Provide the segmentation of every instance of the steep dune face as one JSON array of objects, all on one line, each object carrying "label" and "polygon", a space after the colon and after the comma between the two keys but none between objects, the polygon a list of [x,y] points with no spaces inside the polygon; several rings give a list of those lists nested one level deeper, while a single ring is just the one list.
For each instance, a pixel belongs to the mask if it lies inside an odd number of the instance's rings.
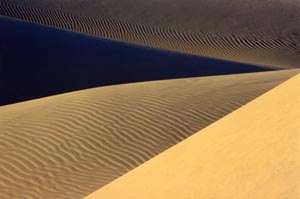
[{"label": "steep dune face", "polygon": [[134,82],[167,79],[216,75],[264,71],[271,70],[265,67],[211,59],[166,51],[129,44],[127,43],[92,37],[67,31],[60,30],[39,25],[0,17],[0,91],[0,105],[8,104],[82,89],[108,85]]},{"label": "steep dune face", "polygon": [[194,0],[151,0],[147,1],[131,0],[108,0],[86,1],[79,0],[71,1],[59,1],[55,0],[41,1],[28,0],[24,1],[12,0],[0,0],[0,14],[21,19],[53,26],[82,32],[108,38],[127,41],[144,45],[200,55],[243,62],[261,64],[286,68],[298,67],[300,47],[300,30],[298,25],[300,21],[300,6],[297,0],[273,0],[269,1],[253,0],[221,0],[198,1]]},{"label": "steep dune face", "polygon": [[[1,148],[0,161],[0,198],[6,199],[15,198],[80,198],[85,196],[108,183],[203,128],[287,79],[299,71],[295,70],[282,71],[247,74],[159,81],[104,87],[65,94],[1,107],[0,112],[0,144]],[[207,143],[203,141],[195,153],[202,156],[202,144],[207,147]],[[165,168],[163,164],[158,170]],[[178,172],[186,168],[178,168]]]},{"label": "steep dune face", "polygon": [[300,198],[300,88],[300,74],[290,80],[215,123],[161,154],[101,189],[85,198],[90,199],[102,198],[109,199],[121,198],[126,199],[156,199],[160,198],[169,199],[201,198],[205,199],[216,198],[248,199],[259,198],[279,199],[283,198],[296,199]]}]

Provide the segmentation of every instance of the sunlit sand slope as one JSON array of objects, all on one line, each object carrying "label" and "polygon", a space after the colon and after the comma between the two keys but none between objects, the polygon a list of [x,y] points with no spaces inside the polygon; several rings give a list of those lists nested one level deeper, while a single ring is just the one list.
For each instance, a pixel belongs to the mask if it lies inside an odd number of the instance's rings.
[{"label": "sunlit sand slope", "polygon": [[261,199],[265,198],[272,199],[300,199],[300,193],[300,78],[300,74],[290,80],[208,127],[163,153],[159,155],[86,198],[91,199],[115,199],[119,198],[126,199],[194,199],[198,198],[205,199],[225,198],[236,199]]},{"label": "sunlit sand slope", "polygon": [[[65,94],[1,107],[0,112],[0,198],[4,199],[19,198],[81,198],[106,184],[203,128],[287,79],[299,71],[288,71],[269,72],[239,75],[233,75],[171,80],[131,84],[98,88]],[[202,154],[200,147],[196,154]]]},{"label": "sunlit sand slope", "polygon": [[0,14],[25,20],[82,32],[99,36],[132,42],[155,47],[201,55],[237,61],[271,65],[281,67],[295,67],[300,61],[300,30],[299,26],[300,20],[300,5],[298,0],[273,0],[269,1],[253,0],[200,0],[166,0],[162,1],[154,0],[143,1],[135,0],[100,0],[94,1],[72,0],[49,0],[45,1],[27,0],[0,0]]}]

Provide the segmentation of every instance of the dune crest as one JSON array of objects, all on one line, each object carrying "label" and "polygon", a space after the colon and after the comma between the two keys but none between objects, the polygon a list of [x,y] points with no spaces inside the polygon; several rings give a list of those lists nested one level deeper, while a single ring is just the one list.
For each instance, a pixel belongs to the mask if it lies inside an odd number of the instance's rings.
[{"label": "dune crest", "polygon": [[127,199],[174,199],[178,198],[185,199],[201,198],[206,199],[216,198],[249,199],[257,198],[280,199],[284,198],[295,199],[300,198],[300,95],[300,74],[296,76],[276,88],[256,99],[248,104],[180,143],[123,176],[101,189],[86,197],[86,199],[114,199],[118,198]]}]

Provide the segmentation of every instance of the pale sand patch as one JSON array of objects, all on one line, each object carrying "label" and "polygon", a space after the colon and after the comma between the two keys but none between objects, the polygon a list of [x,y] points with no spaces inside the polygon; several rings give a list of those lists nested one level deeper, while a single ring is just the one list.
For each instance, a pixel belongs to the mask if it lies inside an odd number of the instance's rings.
[{"label": "pale sand patch", "polygon": [[283,199],[300,199],[300,74],[267,93],[194,135],[125,175],[87,197],[85,199],[116,199],[120,198],[125,199],[180,199],[194,198],[209,199]]}]

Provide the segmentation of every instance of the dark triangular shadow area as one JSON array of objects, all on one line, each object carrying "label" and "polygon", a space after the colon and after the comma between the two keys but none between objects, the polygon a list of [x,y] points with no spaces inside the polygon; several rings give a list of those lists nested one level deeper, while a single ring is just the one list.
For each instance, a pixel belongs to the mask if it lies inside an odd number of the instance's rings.
[{"label": "dark triangular shadow area", "polygon": [[0,95],[0,105],[4,105],[17,102],[83,89],[101,86],[143,81],[205,76],[264,71],[272,70],[262,66],[258,66],[219,60],[211,59],[190,55],[150,48],[112,40],[94,37],[26,22],[0,17],[0,86],[1,90]]}]

